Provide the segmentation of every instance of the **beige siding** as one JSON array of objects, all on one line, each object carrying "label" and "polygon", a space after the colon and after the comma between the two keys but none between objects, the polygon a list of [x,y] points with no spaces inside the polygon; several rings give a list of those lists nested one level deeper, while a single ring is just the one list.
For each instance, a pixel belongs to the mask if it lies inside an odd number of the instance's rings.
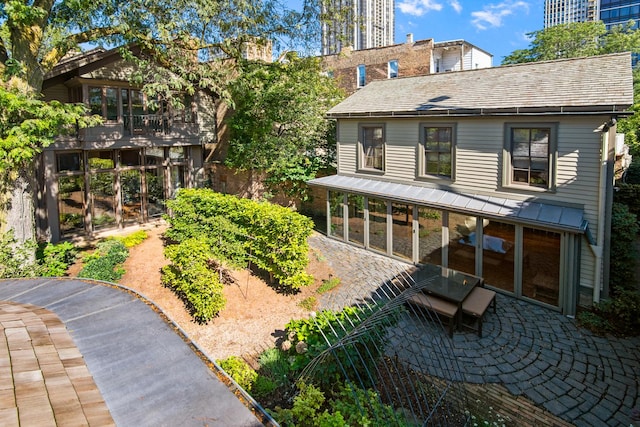
[{"label": "beige siding", "polygon": [[477,193],[492,193],[498,189],[502,174],[500,169],[503,143],[503,121],[488,119],[482,119],[468,120],[458,122],[456,142],[455,177],[454,189],[458,191]]},{"label": "beige siding", "polygon": [[67,87],[63,84],[60,84],[50,87],[43,91],[44,98],[46,101],[57,100],[61,102],[68,103],[69,101],[69,92]]},{"label": "beige siding", "polygon": [[[608,119],[603,117],[566,118],[562,117],[506,117],[484,118],[461,118],[455,121],[433,119],[339,120],[339,173],[356,174],[356,150],[359,123],[384,123],[386,131],[386,170],[383,179],[423,186],[448,186],[453,191],[470,194],[479,194],[521,200],[537,200],[548,203],[572,204],[583,208],[593,237],[597,237],[600,224],[598,213],[598,190],[600,179],[600,161],[601,135],[593,130]],[[534,191],[524,188],[502,188],[504,130],[507,123],[557,123],[558,135],[556,169],[556,192]],[[419,143],[419,130],[422,123],[456,123],[455,181],[431,181],[416,178],[416,150]],[[593,277],[595,258],[587,241],[583,239],[580,286],[593,287],[594,281]]]},{"label": "beige siding", "polygon": [[120,81],[128,82],[130,80],[130,76],[134,73],[135,69],[133,65],[123,60],[118,60],[118,61],[84,74],[80,77],[91,79],[101,80]]},{"label": "beige siding", "polygon": [[358,129],[358,121],[340,121],[338,124],[338,139],[339,143],[338,148],[338,156],[339,162],[338,169],[340,173],[351,174],[356,173],[357,166],[356,163],[356,153]]},{"label": "beige siding", "polygon": [[416,169],[416,149],[419,139],[419,122],[415,120],[401,120],[399,121],[386,123],[386,145],[385,149],[386,163],[385,178],[391,179],[395,181],[405,181],[409,182],[414,180]]}]

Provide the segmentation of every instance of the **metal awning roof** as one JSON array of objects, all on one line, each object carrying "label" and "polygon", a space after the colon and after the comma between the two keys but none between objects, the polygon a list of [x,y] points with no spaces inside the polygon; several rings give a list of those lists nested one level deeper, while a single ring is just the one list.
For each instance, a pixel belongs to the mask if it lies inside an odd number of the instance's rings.
[{"label": "metal awning roof", "polygon": [[322,187],[330,190],[354,193],[408,203],[413,203],[437,209],[442,209],[490,218],[509,220],[514,222],[576,233],[586,233],[589,223],[585,220],[583,209],[560,206],[545,202],[531,201],[522,201],[497,197],[473,194],[465,194],[439,189],[406,184],[395,183],[365,178],[339,175],[333,175],[314,179],[308,182],[309,185]]}]

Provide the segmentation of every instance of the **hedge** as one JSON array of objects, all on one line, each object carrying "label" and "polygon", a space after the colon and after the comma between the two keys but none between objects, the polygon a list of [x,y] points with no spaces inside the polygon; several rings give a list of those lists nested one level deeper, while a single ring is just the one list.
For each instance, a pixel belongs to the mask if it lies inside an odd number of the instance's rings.
[{"label": "hedge", "polygon": [[162,281],[164,285],[174,290],[185,303],[186,307],[197,322],[205,323],[218,314],[225,307],[225,301],[223,293],[223,286],[220,282],[217,273],[209,268],[208,262],[212,257],[208,243],[202,239],[190,238],[178,244],[172,245],[165,248],[165,254],[172,264],[162,267]]},{"label": "hedge", "polygon": [[[243,252],[240,258],[245,264],[249,262],[270,274],[279,284],[289,288],[296,289],[311,284],[313,279],[306,271],[309,249],[307,240],[313,229],[312,220],[287,208],[267,202],[260,202],[217,193],[209,189],[184,189],[179,192],[174,200],[167,201],[167,205],[172,214],[165,217],[171,226],[166,234],[169,238],[179,242],[185,239],[200,236],[206,239],[222,259],[228,261],[232,256],[238,261],[238,247]],[[226,220],[232,225],[221,225]]]}]

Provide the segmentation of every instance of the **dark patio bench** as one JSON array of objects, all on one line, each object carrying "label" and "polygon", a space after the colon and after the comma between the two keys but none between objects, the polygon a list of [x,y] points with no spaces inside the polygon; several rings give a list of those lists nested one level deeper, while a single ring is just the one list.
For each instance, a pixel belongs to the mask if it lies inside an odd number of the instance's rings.
[{"label": "dark patio bench", "polygon": [[423,293],[417,293],[409,298],[407,302],[418,307],[437,314],[448,319],[449,336],[452,337],[456,322],[455,322],[458,311],[458,305],[435,296],[429,295],[429,296]]},{"label": "dark patio bench", "polygon": [[463,326],[477,332],[479,337],[482,337],[482,327],[484,315],[490,305],[493,307],[493,312],[496,313],[496,292],[482,287],[475,287],[469,295],[465,299],[462,304],[463,315],[465,315],[472,318],[472,323],[465,323],[463,320]]}]

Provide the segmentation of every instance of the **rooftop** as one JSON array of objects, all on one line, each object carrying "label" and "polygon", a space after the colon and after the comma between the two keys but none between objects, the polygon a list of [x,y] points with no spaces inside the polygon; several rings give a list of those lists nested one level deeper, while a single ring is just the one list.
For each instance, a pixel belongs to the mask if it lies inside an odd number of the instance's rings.
[{"label": "rooftop", "polygon": [[628,109],[633,103],[633,82],[630,52],[606,55],[523,64],[402,78],[373,81],[327,112],[329,118],[354,117],[470,116],[487,115],[594,114],[606,114],[629,115]]}]

